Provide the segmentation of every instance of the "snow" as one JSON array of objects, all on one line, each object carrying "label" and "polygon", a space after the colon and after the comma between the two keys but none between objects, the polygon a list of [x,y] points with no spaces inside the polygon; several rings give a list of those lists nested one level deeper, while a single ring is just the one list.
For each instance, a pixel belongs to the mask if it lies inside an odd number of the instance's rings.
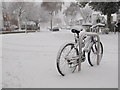
[{"label": "snow", "polygon": [[2,87],[2,37],[0,35],[0,90]]},{"label": "snow", "polygon": [[25,34],[26,33],[16,34],[7,34],[1,35],[2,39],[2,50],[2,87],[7,88],[118,88],[118,36],[117,34],[113,34],[111,33],[107,35],[108,34],[101,35],[100,33],[100,38],[104,46],[104,54],[101,62],[99,66],[92,67],[88,64],[87,60],[83,63],[82,64],[82,70],[79,72],[71,73],[63,77],[57,72],[56,65],[56,61],[57,53],[61,45],[69,41],[73,41],[73,34],[69,31],[49,32],[51,31],[42,31],[40,32],[31,33]]}]

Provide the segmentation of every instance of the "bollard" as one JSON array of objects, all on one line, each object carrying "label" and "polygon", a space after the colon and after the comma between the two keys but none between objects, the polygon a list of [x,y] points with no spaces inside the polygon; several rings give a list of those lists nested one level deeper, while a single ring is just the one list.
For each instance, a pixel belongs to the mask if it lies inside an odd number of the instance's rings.
[{"label": "bollard", "polygon": [[100,52],[99,46],[100,48],[99,44],[100,46],[100,39],[97,33],[91,33],[89,32],[85,34],[88,36],[96,36],[98,41],[97,46],[98,51],[97,54],[97,65],[99,65],[99,59],[100,61],[99,54],[99,50]]},{"label": "bollard", "polygon": [[81,71],[81,67],[82,55],[82,37],[79,37],[79,61],[78,65],[79,63],[78,67],[78,71]]},{"label": "bollard", "polygon": [[[100,39],[97,33],[86,32],[85,35],[90,36],[96,36],[98,41],[97,46],[98,51],[97,54],[97,63],[96,61],[97,65],[99,65],[99,59],[100,61],[99,54],[99,44],[100,46],[99,42],[100,44]],[[78,71],[81,71],[81,67],[82,55],[82,38],[84,37],[80,36],[79,39],[79,61],[78,65],[79,63],[78,67]],[[88,49],[88,51],[89,51],[89,50]]]}]

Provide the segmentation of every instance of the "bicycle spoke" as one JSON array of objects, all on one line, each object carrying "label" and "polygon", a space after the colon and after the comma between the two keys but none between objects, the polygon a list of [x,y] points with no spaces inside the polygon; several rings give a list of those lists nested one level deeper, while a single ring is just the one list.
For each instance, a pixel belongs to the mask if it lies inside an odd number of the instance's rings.
[{"label": "bicycle spoke", "polygon": [[76,68],[75,63],[76,65],[75,61],[77,61],[72,59],[72,58],[77,56],[78,55],[78,51],[74,48],[74,44],[68,44],[64,47],[63,48],[59,54],[61,54],[58,56],[60,56],[58,60],[58,68],[57,66],[59,73],[60,71],[60,74],[64,75],[71,72],[71,73],[75,71]]}]

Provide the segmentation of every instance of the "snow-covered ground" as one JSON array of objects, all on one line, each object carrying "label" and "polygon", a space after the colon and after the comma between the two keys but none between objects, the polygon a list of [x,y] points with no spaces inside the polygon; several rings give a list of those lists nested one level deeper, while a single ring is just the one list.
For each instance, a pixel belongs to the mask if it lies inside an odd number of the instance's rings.
[{"label": "snow-covered ground", "polygon": [[0,89],[2,89],[2,37],[0,35]]},{"label": "snow-covered ground", "polygon": [[116,34],[100,35],[101,40],[104,46],[104,55],[100,65],[98,66],[92,67],[88,64],[87,60],[83,63],[82,64],[82,70],[79,72],[72,73],[63,77],[57,72],[56,65],[56,59],[57,53],[61,45],[67,41],[72,41],[73,39],[73,34],[68,31],[53,32],[47,31],[43,31],[39,32],[33,33],[24,34],[26,33],[18,34],[8,34],[0,36],[0,37],[2,37],[2,86],[3,87],[9,88],[7,87],[14,88],[118,88],[118,35]]}]

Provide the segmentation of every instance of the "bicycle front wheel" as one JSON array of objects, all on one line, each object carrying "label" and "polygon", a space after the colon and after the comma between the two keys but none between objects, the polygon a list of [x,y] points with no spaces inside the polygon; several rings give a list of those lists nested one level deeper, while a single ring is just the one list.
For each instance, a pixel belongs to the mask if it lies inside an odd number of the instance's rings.
[{"label": "bicycle front wheel", "polygon": [[59,50],[57,58],[57,69],[59,73],[63,76],[65,76],[67,74],[75,71],[78,64],[77,59],[78,61],[77,55],[78,57],[79,52],[78,54],[78,49],[75,48],[73,43],[70,43],[66,44]]},{"label": "bicycle front wheel", "polygon": [[[97,64],[97,52],[98,54],[97,43],[99,42],[95,42],[92,46],[90,51],[88,53],[88,61],[91,66],[93,66]],[[101,60],[103,55],[103,46],[101,42],[99,44],[99,62],[98,62],[99,64]]]}]

